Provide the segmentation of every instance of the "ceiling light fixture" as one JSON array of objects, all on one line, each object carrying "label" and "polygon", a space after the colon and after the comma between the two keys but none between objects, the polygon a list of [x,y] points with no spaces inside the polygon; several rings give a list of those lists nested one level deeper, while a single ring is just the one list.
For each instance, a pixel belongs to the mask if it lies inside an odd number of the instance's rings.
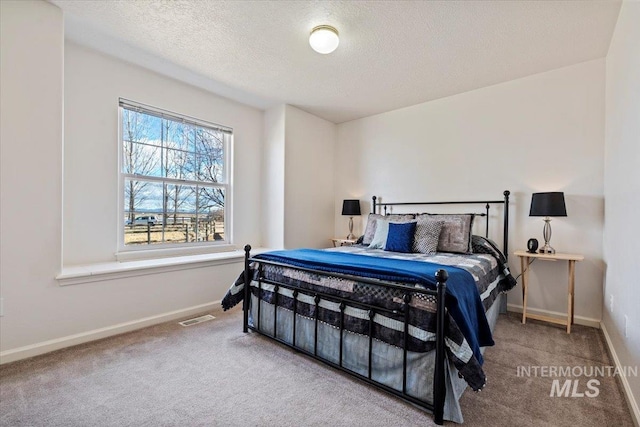
[{"label": "ceiling light fixture", "polygon": [[309,39],[310,46],[317,52],[323,54],[328,54],[334,51],[338,47],[339,41],[338,31],[334,27],[327,25],[321,25],[312,29]]}]

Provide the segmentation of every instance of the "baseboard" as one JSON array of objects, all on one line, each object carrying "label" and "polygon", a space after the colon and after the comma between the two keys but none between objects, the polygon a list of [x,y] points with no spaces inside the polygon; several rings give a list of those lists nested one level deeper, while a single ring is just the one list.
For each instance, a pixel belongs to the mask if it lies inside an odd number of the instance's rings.
[{"label": "baseboard", "polygon": [[[623,386],[624,394],[631,412],[632,417],[636,427],[640,427],[640,409],[631,390],[627,377],[623,375],[618,376]],[[620,369],[622,371],[623,369],[612,342],[604,323],[601,323],[601,329],[605,338],[609,352],[613,360],[615,367]]]},{"label": "baseboard", "polygon": [[[579,316],[574,316],[574,323],[585,326],[596,328],[600,328],[601,323],[601,319],[596,319]],[[566,313],[557,312],[540,309],[532,308],[527,308],[527,312],[533,314],[556,317],[562,319],[568,318]],[[513,312],[522,313],[523,309],[521,305],[507,304],[507,310]]]},{"label": "baseboard", "polygon": [[214,309],[220,308],[220,301],[214,301],[209,303],[203,304],[140,319],[111,326],[38,343],[26,346],[0,352],[0,364],[4,364],[23,359],[47,353],[64,348],[143,328],[149,326],[197,314]]}]

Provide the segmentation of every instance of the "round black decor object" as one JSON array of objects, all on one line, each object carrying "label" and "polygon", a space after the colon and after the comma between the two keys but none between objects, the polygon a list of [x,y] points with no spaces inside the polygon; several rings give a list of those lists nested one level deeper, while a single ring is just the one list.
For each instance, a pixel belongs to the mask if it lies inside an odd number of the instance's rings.
[{"label": "round black decor object", "polygon": [[536,252],[538,248],[538,240],[534,238],[532,238],[528,240],[527,244],[528,252],[531,253],[536,253]]}]

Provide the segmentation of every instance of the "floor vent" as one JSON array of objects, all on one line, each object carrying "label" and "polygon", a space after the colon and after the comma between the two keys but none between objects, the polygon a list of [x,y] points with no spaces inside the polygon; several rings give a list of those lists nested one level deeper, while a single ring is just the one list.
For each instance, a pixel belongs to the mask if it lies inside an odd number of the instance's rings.
[{"label": "floor vent", "polygon": [[198,317],[179,322],[180,325],[185,326],[189,326],[207,321],[215,319],[215,317],[211,315],[205,315]]}]

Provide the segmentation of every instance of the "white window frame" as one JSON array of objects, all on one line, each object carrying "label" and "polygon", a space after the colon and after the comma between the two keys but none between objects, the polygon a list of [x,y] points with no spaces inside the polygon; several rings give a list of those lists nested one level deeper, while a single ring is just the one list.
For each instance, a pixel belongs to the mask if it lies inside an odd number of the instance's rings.
[{"label": "white window frame", "polygon": [[[233,150],[233,129],[206,121],[122,98],[119,98],[118,113],[118,225],[118,246],[116,252],[116,259],[120,261],[171,256],[177,256],[206,253],[233,250],[232,204]],[[151,115],[223,132],[224,136],[223,144],[224,156],[224,183],[215,183],[215,187],[223,188],[225,196],[224,211],[225,240],[197,242],[144,244],[138,245],[125,245],[124,239],[125,227],[123,216],[125,209],[125,183],[126,179],[136,178],[163,183],[196,185],[203,183],[210,186],[209,182],[160,177],[140,176],[123,172],[123,145],[122,124],[123,112],[125,108]]]}]

